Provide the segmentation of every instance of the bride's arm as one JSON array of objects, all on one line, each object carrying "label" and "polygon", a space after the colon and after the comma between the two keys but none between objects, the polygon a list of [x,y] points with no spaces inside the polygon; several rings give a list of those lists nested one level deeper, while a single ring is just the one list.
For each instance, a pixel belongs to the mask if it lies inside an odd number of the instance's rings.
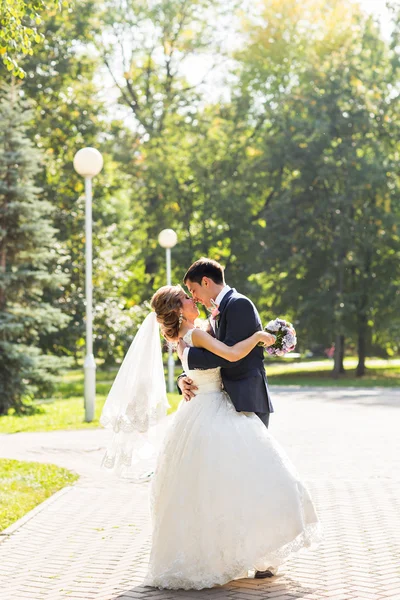
[{"label": "bride's arm", "polygon": [[192,342],[194,346],[208,350],[214,354],[227,360],[230,362],[235,362],[245,357],[259,342],[263,342],[267,346],[272,345],[275,341],[275,336],[272,335],[264,331],[258,331],[248,338],[239,342],[232,346],[228,346],[210,335],[206,332],[196,328],[192,333]]}]

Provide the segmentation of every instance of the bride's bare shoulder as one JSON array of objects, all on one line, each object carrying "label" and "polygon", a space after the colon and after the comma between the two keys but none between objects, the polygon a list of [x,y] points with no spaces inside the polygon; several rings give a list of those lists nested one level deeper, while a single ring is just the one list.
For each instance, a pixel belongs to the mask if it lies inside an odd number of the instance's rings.
[{"label": "bride's bare shoulder", "polygon": [[190,345],[194,347],[202,347],[203,345],[203,341],[206,336],[208,336],[207,332],[202,330],[202,329],[196,327],[196,328],[191,331],[190,334]]},{"label": "bride's bare shoulder", "polygon": [[195,328],[190,330],[183,336],[183,340],[190,346],[196,346],[196,339],[198,343],[206,336],[212,335],[212,330],[211,326],[208,321],[198,319],[195,322]]}]

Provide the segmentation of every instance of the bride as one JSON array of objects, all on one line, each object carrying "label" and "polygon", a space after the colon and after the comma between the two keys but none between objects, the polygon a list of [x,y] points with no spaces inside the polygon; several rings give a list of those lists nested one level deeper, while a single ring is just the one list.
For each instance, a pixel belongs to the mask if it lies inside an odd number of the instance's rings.
[{"label": "bride", "polygon": [[[162,443],[152,483],[151,500],[153,532],[150,561],[145,585],[170,589],[202,589],[224,584],[236,578],[246,577],[249,570],[276,569],[291,553],[309,546],[320,538],[318,519],[310,496],[287,456],[255,413],[237,412],[222,385],[220,368],[190,371],[187,364],[183,364],[185,371],[199,389],[192,401],[181,403]],[[135,446],[131,440],[157,422],[165,408],[165,390],[160,346],[156,354],[148,332],[141,331],[141,327],[126,357],[104,407],[101,421],[103,425],[113,427],[117,440],[123,435],[124,443],[114,442],[104,460],[105,466],[115,468],[117,463],[129,465]],[[150,303],[154,312],[147,319],[159,322],[163,336],[170,341],[184,340],[189,346],[205,348],[230,361],[236,361],[244,357],[260,342],[270,346],[274,337],[260,330],[249,338],[229,347],[194,325],[199,313],[196,305],[179,286],[165,286],[156,292]],[[146,338],[148,352],[136,350],[137,365],[129,355],[143,334]],[[155,398],[164,384],[163,398]],[[151,382],[147,379],[150,366],[153,370]]]}]

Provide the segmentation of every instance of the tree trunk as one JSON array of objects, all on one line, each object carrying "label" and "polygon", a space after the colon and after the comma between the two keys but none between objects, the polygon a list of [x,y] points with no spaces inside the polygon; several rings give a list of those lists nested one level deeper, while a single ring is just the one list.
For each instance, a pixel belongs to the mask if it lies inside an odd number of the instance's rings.
[{"label": "tree trunk", "polygon": [[341,374],[345,373],[344,363],[345,347],[345,336],[341,334],[340,339],[340,345],[339,364],[340,375]]},{"label": "tree trunk", "polygon": [[[6,252],[5,241],[3,241],[3,244],[0,250],[0,272],[1,276],[5,277],[6,267]],[[1,286],[0,288],[0,311],[3,311],[5,309],[6,301],[6,294],[5,290]],[[4,280],[3,285],[5,285],[5,281]]]},{"label": "tree trunk", "polygon": [[343,363],[344,355],[345,343],[345,339],[344,335],[337,334],[335,341],[334,363],[333,372],[333,377],[335,378],[339,377],[339,375],[344,373],[345,371]]},{"label": "tree trunk", "polygon": [[366,370],[365,365],[367,342],[367,320],[365,315],[360,318],[358,333],[358,363],[356,371],[356,376],[359,377],[364,376]]},{"label": "tree trunk", "polygon": [[365,275],[363,292],[361,295],[358,308],[358,363],[356,371],[356,376],[361,377],[365,375],[366,371],[365,360],[366,360],[368,337],[369,332],[368,329],[369,304],[368,299],[368,291],[369,293],[368,283],[371,279],[371,254],[370,249],[366,252],[364,273]]}]

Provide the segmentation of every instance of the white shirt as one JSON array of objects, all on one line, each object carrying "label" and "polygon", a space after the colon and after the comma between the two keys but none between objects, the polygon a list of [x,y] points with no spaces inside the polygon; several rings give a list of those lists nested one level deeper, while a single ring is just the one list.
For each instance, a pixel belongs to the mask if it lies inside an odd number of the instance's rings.
[{"label": "white shirt", "polygon": [[216,303],[219,307],[221,303],[226,294],[232,289],[229,285],[225,285],[218,295],[215,300],[215,305]]},{"label": "white shirt", "polygon": [[[215,304],[219,306],[220,306],[222,301],[225,296],[231,289],[231,287],[227,285],[225,285],[218,295],[215,300]],[[216,327],[215,320],[215,319],[211,316],[210,321],[215,334]]]},{"label": "white shirt", "polygon": [[[232,289],[229,285],[225,285],[218,295],[217,296],[215,300],[215,304],[220,305],[223,299],[228,292]],[[182,359],[182,361],[184,360],[188,365],[188,355],[190,348],[185,348]],[[215,334],[216,325],[215,324],[215,319],[211,316],[210,321],[210,322]]]}]

